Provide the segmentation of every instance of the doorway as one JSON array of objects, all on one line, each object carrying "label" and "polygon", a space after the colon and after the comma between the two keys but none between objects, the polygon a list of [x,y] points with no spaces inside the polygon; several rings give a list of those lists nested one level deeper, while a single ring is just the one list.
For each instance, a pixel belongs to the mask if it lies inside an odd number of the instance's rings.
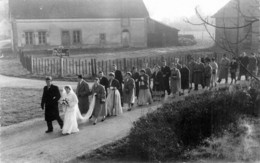
[{"label": "doorway", "polygon": [[130,45],[130,32],[126,29],[122,31],[122,41],[123,47],[129,47]]}]

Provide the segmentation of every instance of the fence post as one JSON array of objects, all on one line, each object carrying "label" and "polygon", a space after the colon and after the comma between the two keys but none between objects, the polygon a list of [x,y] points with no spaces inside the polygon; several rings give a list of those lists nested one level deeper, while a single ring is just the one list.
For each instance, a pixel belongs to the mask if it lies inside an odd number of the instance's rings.
[{"label": "fence post", "polygon": [[63,57],[60,57],[60,77],[63,77]]},{"label": "fence post", "polygon": [[91,68],[92,76],[94,76],[94,65],[92,57],[91,59]]},{"label": "fence post", "polygon": [[30,58],[31,64],[31,73],[32,75],[34,71],[33,68],[34,64],[33,66],[33,56],[31,54]]}]

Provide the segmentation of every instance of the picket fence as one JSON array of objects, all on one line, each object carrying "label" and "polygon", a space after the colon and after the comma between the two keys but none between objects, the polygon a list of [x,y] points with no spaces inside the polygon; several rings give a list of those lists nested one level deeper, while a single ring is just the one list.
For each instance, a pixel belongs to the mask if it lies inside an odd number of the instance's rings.
[{"label": "picket fence", "polygon": [[[182,63],[188,64],[190,57],[197,59],[201,57],[210,57],[210,58],[214,57],[219,64],[222,56],[223,55],[217,55],[210,51],[197,51],[193,52],[181,52],[157,56],[147,57],[129,58],[109,59],[105,59],[89,58],[85,57],[81,58],[73,57],[63,57],[61,61],[60,57],[39,57],[31,55],[25,55],[22,51],[20,54],[20,60],[24,68],[25,68],[33,74],[39,75],[43,75],[60,76],[61,74],[61,67],[63,76],[64,77],[76,76],[77,74],[81,74],[86,77],[96,76],[99,71],[103,71],[106,75],[113,70],[113,64],[117,65],[118,69],[125,73],[132,70],[133,67],[137,67],[138,71],[145,66],[143,65],[147,62],[151,68],[152,67],[157,64],[160,65],[162,60],[166,60],[168,65],[178,57]],[[60,63],[62,62],[62,66]]]}]

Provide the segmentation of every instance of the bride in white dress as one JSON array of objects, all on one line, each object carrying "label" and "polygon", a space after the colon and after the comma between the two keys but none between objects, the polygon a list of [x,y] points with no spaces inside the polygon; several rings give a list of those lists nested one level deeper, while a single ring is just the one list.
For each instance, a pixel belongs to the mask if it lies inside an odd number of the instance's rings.
[{"label": "bride in white dress", "polygon": [[64,124],[62,130],[62,134],[69,134],[79,132],[77,119],[81,120],[82,122],[86,122],[90,117],[92,114],[94,107],[95,101],[95,97],[93,97],[93,98],[90,105],[89,110],[86,115],[82,116],[79,110],[78,103],[78,99],[76,95],[71,86],[65,86],[63,90],[62,96],[60,100],[60,102],[63,107],[65,112],[64,119]]}]

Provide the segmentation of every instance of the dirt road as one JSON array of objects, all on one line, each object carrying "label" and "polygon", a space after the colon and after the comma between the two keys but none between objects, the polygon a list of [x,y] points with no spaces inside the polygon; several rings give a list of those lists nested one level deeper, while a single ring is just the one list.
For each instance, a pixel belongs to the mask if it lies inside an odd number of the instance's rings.
[{"label": "dirt road", "polygon": [[72,160],[76,157],[95,149],[103,145],[114,141],[126,136],[132,126],[132,122],[148,112],[153,110],[157,107],[151,107],[147,108],[138,108],[133,111],[127,112],[122,115],[108,119],[104,122],[97,123],[94,127],[91,122],[84,123],[79,126],[80,132],[76,134],[74,134],[67,136],[62,136],[61,131],[58,126],[56,122],[54,122],[54,132],[50,134],[45,134],[44,132],[46,129],[46,125],[43,119],[37,119],[19,124],[1,128],[1,162],[5,163],[26,162],[38,162],[36,163],[45,162],[64,162]]},{"label": "dirt road", "polygon": [[[0,127],[1,133],[0,141],[1,145],[0,161],[3,163],[12,163],[33,162],[31,163],[40,162],[65,162],[99,147],[103,145],[114,141],[126,136],[132,126],[132,122],[136,120],[141,116],[152,110],[156,109],[155,105],[154,107],[142,108],[135,109],[134,111],[124,113],[123,115],[111,118],[99,123],[94,127],[90,121],[79,126],[80,131],[79,133],[67,136],[62,136],[59,128],[56,122],[54,122],[54,132],[50,134],[45,134],[45,130],[47,129],[46,124],[43,118],[40,118],[5,127]],[[45,82],[40,80],[34,80],[10,77],[0,75],[0,87],[32,88],[41,89],[45,84]],[[72,85],[75,89],[76,86],[75,82],[54,81],[53,83],[61,87],[68,84]]]}]

